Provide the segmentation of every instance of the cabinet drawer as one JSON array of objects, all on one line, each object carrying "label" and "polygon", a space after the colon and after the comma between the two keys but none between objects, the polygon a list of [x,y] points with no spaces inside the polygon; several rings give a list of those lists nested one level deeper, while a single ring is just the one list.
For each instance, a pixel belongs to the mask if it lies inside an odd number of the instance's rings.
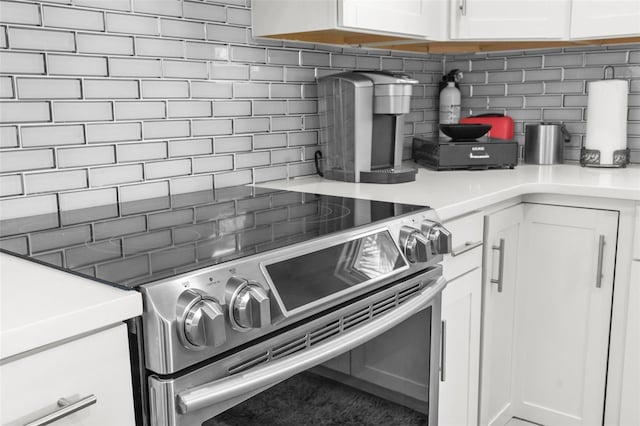
[{"label": "cabinet drawer", "polygon": [[96,396],[96,402],[55,422],[57,426],[89,424],[94,425],[115,425],[126,426],[135,424],[128,344],[126,326],[122,324],[115,327],[20,358],[3,363],[0,367],[0,407],[0,424],[9,426],[27,423],[59,410],[58,401],[63,398],[72,403],[91,395]]},{"label": "cabinet drawer", "polygon": [[475,212],[468,215],[444,222],[444,226],[452,233],[452,254],[444,255],[443,266],[443,274],[446,279],[450,280],[463,274],[473,269],[481,266],[482,260],[483,220],[483,216],[482,212]]}]

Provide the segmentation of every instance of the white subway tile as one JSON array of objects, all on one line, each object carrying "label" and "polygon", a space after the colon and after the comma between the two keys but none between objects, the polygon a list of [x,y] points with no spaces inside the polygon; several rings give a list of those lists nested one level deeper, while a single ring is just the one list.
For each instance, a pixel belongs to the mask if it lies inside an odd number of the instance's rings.
[{"label": "white subway tile", "polygon": [[544,67],[572,66],[582,66],[584,62],[584,54],[581,53],[577,54],[566,54],[553,55],[544,55]]},{"label": "white subway tile", "polygon": [[243,116],[247,116],[251,115],[251,101],[214,101],[214,115],[217,117],[226,117]]},{"label": "white subway tile", "polygon": [[94,168],[90,169],[90,183],[92,187],[107,186],[117,185],[127,183],[131,183],[143,181],[143,166],[140,164],[132,164],[128,165],[124,165],[104,167]]},{"label": "white subway tile", "polygon": [[192,135],[195,136],[223,135],[227,135],[232,134],[232,120],[192,120]]},{"label": "white subway tile", "polygon": [[528,82],[531,81],[543,81],[547,80],[556,81],[560,81],[562,78],[562,69],[548,69],[546,70],[524,70],[524,77],[525,75],[524,81]]},{"label": "white subway tile", "polygon": [[191,81],[191,98],[204,98],[208,99],[215,98],[232,98],[233,94],[232,88],[232,84],[227,82]]},{"label": "white subway tile", "polygon": [[[175,195],[186,194],[199,191],[211,191],[213,187],[213,181],[212,176],[194,176],[183,178],[171,179],[170,184],[170,191],[171,195]],[[180,223],[173,223],[173,225],[184,223],[191,223],[193,219],[193,210],[191,209],[181,211],[184,218]],[[153,218],[149,217],[151,223]]]},{"label": "white subway tile", "polygon": [[317,170],[314,162],[305,162],[303,163],[297,163],[289,165],[289,178],[297,177],[302,176],[317,175]]},{"label": "white subway tile", "polygon": [[114,77],[162,77],[162,72],[161,62],[159,59],[119,58],[109,58],[109,70],[110,76]]},{"label": "white subway tile", "polygon": [[585,93],[585,85],[584,81],[564,81],[562,82],[544,82],[544,93],[550,94],[555,93],[559,94],[572,93]]},{"label": "white subway tile", "polygon": [[299,60],[300,53],[297,51],[287,50],[267,49],[267,59],[268,63],[286,65],[299,65],[300,59]]},{"label": "white subway tile", "polygon": [[88,99],[135,99],[139,98],[139,93],[138,82],[134,80],[122,80],[112,79],[104,80],[84,79],[84,96]]},{"label": "white subway tile", "polygon": [[593,53],[589,53],[585,54],[585,65],[601,65],[622,64],[626,63],[627,59],[627,52],[622,51],[620,52],[613,52]]},{"label": "white subway tile", "polygon": [[142,80],[142,96],[145,98],[158,98],[162,99],[175,98],[189,98],[189,85],[187,81],[156,80]]},{"label": "white subway tile", "polygon": [[[59,194],[60,211],[71,211],[83,209],[100,206],[114,206],[118,204],[116,189],[114,188],[107,188],[105,189],[100,189]],[[113,213],[109,214],[103,215],[100,218],[114,217]],[[117,211],[116,209],[115,215],[117,215]]]},{"label": "white subway tile", "polygon": [[[403,63],[402,59],[396,58],[382,58],[381,61],[381,65],[382,69],[393,71],[402,71],[403,69]],[[442,67],[441,63],[440,62],[440,67]]]},{"label": "white subway tile", "polygon": [[212,106],[210,101],[195,101],[192,100],[188,101],[168,101],[168,114],[169,118],[180,118],[203,117],[212,117]]},{"label": "white subway tile", "polygon": [[281,115],[286,114],[287,110],[287,102],[283,100],[254,100],[253,103],[253,115]]},{"label": "white subway tile", "polygon": [[204,155],[213,153],[212,143],[212,139],[187,139],[183,140],[179,140],[169,141],[169,157],[193,156],[196,155]]},{"label": "white subway tile", "polygon": [[113,108],[111,102],[53,102],[53,117],[56,122],[79,122],[102,121],[109,121],[113,120]]},{"label": "white subway tile", "polygon": [[356,67],[359,69],[370,69],[375,70],[380,69],[380,58],[371,56],[356,56]]},{"label": "white subway tile", "polygon": [[233,136],[235,137],[214,138],[214,152],[218,154],[221,153],[230,153],[244,151],[250,151],[252,148],[252,140],[251,136]]},{"label": "white subway tile", "polygon": [[262,48],[251,47],[231,46],[231,60],[238,62],[259,62],[263,63],[266,62],[266,49]]},{"label": "white subway tile", "polygon": [[[331,66],[334,68],[356,68],[356,56],[349,55],[335,54],[331,54]],[[400,60],[401,64],[403,62]]]},{"label": "white subway tile", "polygon": [[241,64],[231,64],[216,62],[212,62],[210,68],[210,78],[214,80],[249,80],[249,66]]},{"label": "white subway tile", "polygon": [[7,30],[5,26],[0,26],[0,48],[5,49],[8,47],[7,42]]},{"label": "white subway tile", "polygon": [[234,98],[269,98],[269,84],[265,83],[233,83]]},{"label": "white subway tile", "polygon": [[12,148],[18,146],[18,130],[17,126],[6,126],[4,127],[0,127],[0,148]]},{"label": "white subway tile", "polygon": [[170,177],[189,175],[191,172],[191,159],[181,159],[179,160],[173,160],[154,162],[149,162],[144,164],[144,173],[145,179],[156,179]]},{"label": "white subway tile", "polygon": [[[289,113],[294,114],[313,114],[317,113],[317,101],[303,100],[298,101],[294,100],[290,100],[292,101],[288,101],[289,107]],[[426,107],[431,109],[431,103]]]},{"label": "white subway tile", "polygon": [[271,131],[297,130],[302,130],[302,118],[298,116],[293,117],[272,117],[271,122]]},{"label": "white subway tile", "polygon": [[91,7],[101,9],[129,11],[131,10],[130,0],[109,0],[107,3],[103,0],[73,0],[74,5],[81,6]]},{"label": "white subway tile", "polygon": [[157,101],[124,101],[115,103],[115,110],[116,120],[131,120],[142,119],[165,118],[165,103]]},{"label": "white subway tile", "polygon": [[507,85],[507,95],[530,94],[542,94],[544,90],[544,84],[541,82],[533,82],[535,83],[512,84]]},{"label": "white subway tile", "polygon": [[57,150],[58,167],[62,168],[71,167],[78,167],[111,164],[115,163],[115,154],[113,146],[94,146],[90,147],[66,148]]},{"label": "white subway tile", "polygon": [[142,13],[149,13],[155,15],[178,16],[182,16],[182,4],[180,0],[155,0],[151,1],[147,0],[133,0],[133,8],[135,12]]},{"label": "white subway tile", "polygon": [[256,183],[275,180],[286,179],[287,177],[287,165],[271,167],[260,168],[253,169],[253,174],[255,182]]},{"label": "white subway tile", "polygon": [[218,156],[212,156],[193,158],[193,173],[207,173],[219,171],[232,170],[233,168],[233,155],[220,155]]},{"label": "white subway tile", "polygon": [[38,4],[25,3],[10,1],[2,1],[0,4],[0,22],[31,25],[40,25],[41,22]]},{"label": "white subway tile", "polygon": [[295,84],[271,84],[271,98],[302,98],[302,86]]},{"label": "white subway tile", "polygon": [[229,187],[248,184],[252,183],[252,170],[242,170],[240,171],[231,172],[225,173],[221,173],[214,175],[214,186],[216,189]]},{"label": "white subway tile", "polygon": [[24,194],[21,175],[5,175],[0,177],[0,197],[4,197],[18,195]]},{"label": "white subway tile", "polygon": [[98,57],[71,56],[67,55],[48,55],[47,64],[48,62],[48,71],[50,75],[68,75],[91,76],[107,76],[107,67],[106,58]]},{"label": "white subway tile", "polygon": [[269,118],[239,118],[234,120],[234,133],[239,134],[243,133],[264,132],[269,131]]},{"label": "white subway tile", "polygon": [[302,51],[301,54],[301,64],[307,66],[311,65],[312,66],[323,66],[327,67],[330,66],[330,53]]},{"label": "white subway tile", "polygon": [[211,24],[206,25],[207,40],[220,42],[241,43],[247,43],[247,32],[245,27],[235,27],[227,25]]},{"label": "white subway tile", "polygon": [[287,82],[316,82],[315,70],[312,68],[308,68],[286,67],[286,76],[285,78]]},{"label": "white subway tile", "polygon": [[18,96],[22,99],[80,99],[82,95],[80,80],[78,79],[26,78],[18,78],[17,81]]},{"label": "white subway tile", "polygon": [[537,68],[541,68],[542,64],[543,56],[530,56],[528,57],[523,57],[507,58],[507,69],[516,69]]},{"label": "white subway tile", "polygon": [[74,170],[70,171],[63,171],[28,174],[25,175],[25,186],[27,194],[50,192],[56,192],[60,191],[85,188],[88,186],[86,170]]},{"label": "white subway tile", "polygon": [[206,62],[184,61],[166,60],[163,61],[164,77],[177,78],[183,78],[208,79],[208,67]]},{"label": "white subway tile", "polygon": [[159,159],[163,159],[167,157],[167,146],[166,142],[156,142],[154,143],[121,144],[116,147],[118,162],[124,162],[141,161]]},{"label": "white subway tile", "polygon": [[243,168],[247,168],[261,166],[269,165],[271,157],[269,151],[261,151],[259,152],[255,152],[243,154],[237,154],[236,156],[235,167],[239,169]]},{"label": "white subway tile", "polygon": [[200,59],[211,60],[224,61],[229,59],[229,51],[228,46],[219,44],[196,42],[187,41],[186,44],[186,57],[189,59]]},{"label": "white subway tile", "polygon": [[12,79],[11,77],[0,77],[0,98],[8,99],[14,97],[14,89]]},{"label": "white subway tile", "polygon": [[51,195],[46,195],[31,197],[26,197],[4,200],[0,200],[0,220],[5,220],[25,217],[25,213],[29,216],[45,215],[58,212],[58,204],[56,194]]},{"label": "white subway tile", "polygon": [[84,144],[85,140],[83,126],[81,125],[58,125],[56,126],[36,126],[22,127],[21,131],[22,135],[22,146],[26,147],[47,146],[72,145]]},{"label": "white subway tile", "polygon": [[169,196],[169,189],[168,182],[157,182],[124,186],[119,189],[120,197],[120,202],[123,203],[140,200],[165,197]]},{"label": "white subway tile", "polygon": [[120,142],[121,141],[134,141],[142,139],[142,134],[141,123],[132,122],[130,123],[120,123],[98,124],[88,124],[86,127],[86,138],[88,143]]},{"label": "white subway tile", "polygon": [[579,121],[583,119],[583,114],[582,109],[573,109],[566,108],[562,109],[545,109],[543,112],[542,119],[546,121]]},{"label": "white subway tile", "polygon": [[215,5],[199,2],[185,1],[183,3],[183,13],[185,18],[190,18],[198,20],[226,22],[226,14],[225,7],[221,5]]},{"label": "white subway tile", "polygon": [[78,33],[76,37],[77,43],[77,48],[79,53],[109,54],[120,55],[133,55],[133,38],[124,36],[103,35]]},{"label": "white subway tile", "polygon": [[155,17],[150,17],[124,14],[108,13],[106,15],[106,31],[110,32],[131,34],[154,35],[159,35],[159,20]]},{"label": "white subway tile", "polygon": [[251,80],[264,81],[284,81],[284,69],[281,67],[265,66],[259,65],[261,66],[252,65],[250,68],[250,76]]},{"label": "white subway tile", "polygon": [[318,143],[318,136],[317,132],[313,131],[308,131],[306,132],[298,132],[289,134],[289,145],[292,146],[310,145],[314,145]]},{"label": "white subway tile", "polygon": [[143,124],[143,134],[145,139],[171,138],[186,137],[190,135],[190,123],[186,120],[172,120],[168,121],[145,121]]},{"label": "white subway tile", "polygon": [[201,23],[170,19],[163,19],[160,20],[160,25],[161,35],[167,37],[172,37],[192,39],[205,39],[205,24]]},{"label": "white subway tile", "polygon": [[94,224],[94,237],[96,240],[109,239],[114,237],[133,234],[146,231],[146,217],[143,215],[107,221]]},{"label": "white subway tile", "polygon": [[42,7],[44,25],[48,27],[54,27],[70,29],[78,29],[100,31],[104,31],[104,15],[102,12],[87,10],[46,6]]},{"label": "white subway tile", "polygon": [[227,22],[230,24],[249,26],[251,25],[251,9],[227,8]]},{"label": "white subway tile", "polygon": [[488,72],[487,75],[487,83],[521,83],[523,80],[523,70],[518,70],[516,71],[510,71]]},{"label": "white subway tile", "polygon": [[42,169],[49,169],[55,167],[54,158],[54,149],[37,149],[34,150],[3,151],[0,157],[0,172],[2,173],[22,171],[28,171]]},{"label": "white subway tile", "polygon": [[18,28],[8,28],[8,35],[9,43],[12,48],[19,49],[37,50],[44,51],[64,51],[71,52],[75,51],[75,38],[73,32],[34,29]]},{"label": "white subway tile", "polygon": [[184,57],[184,42],[177,40],[160,39],[154,38],[144,38],[138,37],[136,40],[136,54],[140,56],[167,57],[180,58]]},{"label": "white subway tile", "polygon": [[283,133],[272,133],[270,134],[265,134],[255,135],[253,138],[253,149],[260,149],[282,147],[287,147],[287,135]]},{"label": "white subway tile", "polygon": [[49,102],[0,102],[0,123],[18,123],[51,121]]}]

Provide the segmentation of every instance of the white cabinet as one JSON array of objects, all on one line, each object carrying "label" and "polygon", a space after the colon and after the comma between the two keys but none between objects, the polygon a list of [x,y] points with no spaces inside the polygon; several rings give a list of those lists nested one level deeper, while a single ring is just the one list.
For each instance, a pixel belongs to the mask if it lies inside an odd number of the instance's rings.
[{"label": "white cabinet", "polygon": [[401,38],[416,38],[423,39],[430,34],[429,27],[435,21],[432,19],[433,11],[444,7],[439,0],[403,0],[390,2],[383,0],[252,0],[253,29],[254,36],[305,40],[330,43],[350,43],[358,43],[362,41],[376,41],[376,39],[358,39],[358,33],[394,36]]},{"label": "white cabinet", "polygon": [[632,261],[631,277],[629,293],[629,305],[627,315],[627,328],[626,332],[623,377],[620,410],[620,425],[640,425],[640,392],[640,261]]},{"label": "white cabinet", "polygon": [[525,204],[524,214],[523,239],[519,261],[516,330],[516,387],[513,394],[517,416],[539,424],[585,425],[599,424],[603,417],[609,335],[612,300],[618,219],[618,212],[602,210],[533,204]]},{"label": "white cabinet", "polygon": [[93,395],[96,402],[59,420],[55,424],[61,426],[67,425],[124,426],[135,425],[131,376],[126,325],[121,324],[115,327],[33,353],[22,357],[18,356],[4,360],[0,368],[0,424],[10,426],[28,423],[61,409],[57,401],[64,399],[71,403]]},{"label": "white cabinet", "polygon": [[559,40],[568,38],[569,34],[570,14],[570,0],[450,0],[450,39],[455,40]]},{"label": "white cabinet", "polygon": [[513,415],[513,388],[515,348],[515,310],[517,290],[517,272],[524,207],[520,204],[486,216],[485,224],[483,286],[482,338],[481,349],[480,425],[504,425]]},{"label": "white cabinet", "polygon": [[439,394],[438,424],[442,426],[476,425],[478,420],[479,363],[481,307],[481,269],[477,268],[449,282],[443,293],[442,300],[442,341],[443,345]]},{"label": "white cabinet", "polygon": [[585,39],[594,38],[613,37],[636,36],[640,35],[640,1],[636,0],[573,0],[571,10],[571,39]]}]

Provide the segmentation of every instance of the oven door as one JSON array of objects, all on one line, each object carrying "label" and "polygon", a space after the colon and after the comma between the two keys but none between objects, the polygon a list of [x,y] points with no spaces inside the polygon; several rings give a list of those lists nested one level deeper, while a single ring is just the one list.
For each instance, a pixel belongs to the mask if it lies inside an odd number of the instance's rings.
[{"label": "oven door", "polygon": [[[322,396],[333,395],[336,405],[331,409],[332,415],[354,416],[371,415],[374,424],[380,421],[377,413],[359,406],[380,407],[389,404],[383,411],[389,415],[391,408],[400,410],[398,416],[418,416],[420,424],[437,425],[438,371],[440,362],[441,292],[447,283],[440,275],[442,269],[438,268],[415,276],[321,317],[310,320],[274,337],[258,342],[239,352],[210,362],[176,376],[149,376],[150,419],[152,425],[205,425],[300,424],[300,419],[306,419],[304,424],[315,424],[310,415],[319,415],[313,401],[321,407]],[[295,413],[290,423],[284,420],[281,413]],[[276,399],[285,408],[273,410]],[[346,423],[337,418],[334,423]],[[279,421],[274,423],[274,414]]]}]

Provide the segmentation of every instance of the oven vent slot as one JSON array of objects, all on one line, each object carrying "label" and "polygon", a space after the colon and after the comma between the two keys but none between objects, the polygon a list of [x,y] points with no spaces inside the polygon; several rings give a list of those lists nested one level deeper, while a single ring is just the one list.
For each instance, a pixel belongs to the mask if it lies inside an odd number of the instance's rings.
[{"label": "oven vent slot", "polygon": [[343,330],[347,330],[362,323],[363,322],[369,320],[371,317],[371,309],[370,311],[371,306],[368,306],[353,314],[343,317]]},{"label": "oven vent slot", "polygon": [[276,347],[271,350],[271,358],[276,359],[299,351],[304,349],[308,346],[307,343],[307,337],[306,335],[296,339],[283,344]]},{"label": "oven vent slot", "polygon": [[396,307],[396,296],[394,295],[375,303],[372,308],[372,317],[375,317],[387,311]]},{"label": "oven vent slot", "polygon": [[269,360],[267,352],[236,365],[231,366],[228,370],[229,374],[233,374],[238,373],[251,368],[258,365],[266,362]]},{"label": "oven vent slot", "polygon": [[418,283],[413,286],[406,289],[398,293],[398,303],[400,304],[404,302],[420,291],[422,286],[421,283]]},{"label": "oven vent slot", "polygon": [[340,331],[340,322],[341,321],[337,320],[324,326],[309,333],[309,339],[310,345],[314,345],[318,343],[339,333]]}]

